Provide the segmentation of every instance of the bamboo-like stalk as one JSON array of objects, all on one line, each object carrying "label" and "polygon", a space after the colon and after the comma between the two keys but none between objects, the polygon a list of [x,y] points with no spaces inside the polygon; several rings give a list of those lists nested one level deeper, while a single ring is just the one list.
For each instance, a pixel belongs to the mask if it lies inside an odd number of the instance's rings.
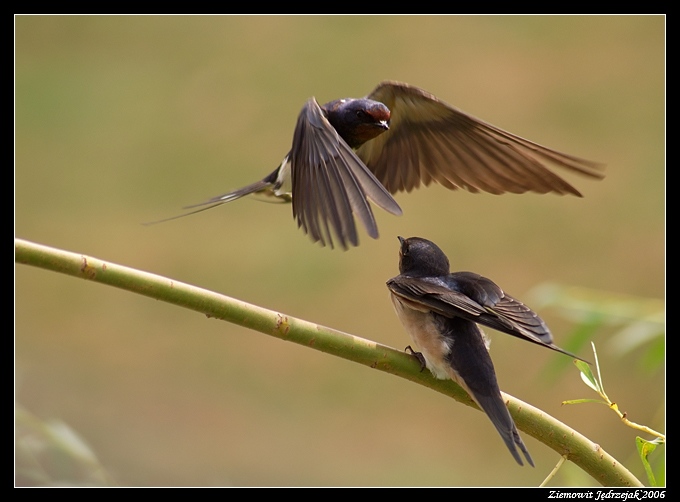
[{"label": "bamboo-like stalk", "polygon": [[[116,287],[199,312],[209,317],[223,320],[276,337],[356,362],[415,382],[447,395],[468,406],[477,407],[466,393],[455,382],[435,379],[426,371],[421,371],[420,363],[409,354],[372,341],[257,306],[194,286],[85,255],[61,250],[15,238],[15,262],[33,266]],[[644,486],[620,463],[603,450],[600,446],[543,411],[507,394],[502,394],[519,429],[534,437],[577,465],[604,486]]]}]

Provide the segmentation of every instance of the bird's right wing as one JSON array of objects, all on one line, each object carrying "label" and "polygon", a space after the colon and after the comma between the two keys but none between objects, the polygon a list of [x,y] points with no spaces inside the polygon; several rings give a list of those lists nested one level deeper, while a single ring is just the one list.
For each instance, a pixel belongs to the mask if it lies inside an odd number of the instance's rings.
[{"label": "bird's right wing", "polygon": [[551,332],[541,318],[528,307],[514,298],[504,293],[502,289],[488,279],[470,272],[451,273],[446,279],[438,278],[420,278],[401,275],[389,280],[386,286],[412,308],[422,311],[432,311],[449,318],[459,317],[562,353],[575,358],[580,358],[554,344]]},{"label": "bird's right wing", "polygon": [[397,82],[385,81],[378,85],[366,98],[384,103],[391,111],[390,130],[367,142],[357,150],[357,154],[390,192],[408,191],[434,181],[450,189],[464,188],[472,192],[485,191],[493,194],[534,192],[581,195],[575,188],[547,168],[546,162],[595,178],[602,178],[603,165],[560,152],[525,139],[472,116],[440,100],[433,95],[417,87]]}]

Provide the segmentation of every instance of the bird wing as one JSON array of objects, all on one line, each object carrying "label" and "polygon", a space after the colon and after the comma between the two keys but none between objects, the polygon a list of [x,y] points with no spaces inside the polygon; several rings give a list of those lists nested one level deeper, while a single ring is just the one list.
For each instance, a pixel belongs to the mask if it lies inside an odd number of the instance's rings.
[{"label": "bird wing", "polygon": [[411,307],[421,311],[429,310],[448,318],[459,317],[565,354],[578,359],[580,358],[554,344],[552,335],[544,321],[526,305],[507,294],[491,280],[470,272],[456,272],[440,278],[423,278],[400,275],[390,280],[387,284],[392,293],[397,295]]},{"label": "bird wing", "polygon": [[366,98],[384,103],[391,111],[390,130],[367,142],[357,150],[357,154],[387,189],[391,193],[410,190],[435,181],[450,189],[464,188],[472,192],[485,191],[493,194],[534,192],[581,195],[576,189],[547,168],[543,162],[548,162],[591,177],[602,178],[603,165],[553,150],[503,130],[463,112],[421,89],[402,83],[387,81],[378,85]]},{"label": "bird wing", "polygon": [[353,214],[359,218],[372,238],[378,238],[378,231],[374,216],[367,199],[371,200],[384,209],[396,215],[401,214],[401,209],[392,197],[330,124],[316,100],[310,97],[300,113],[294,133],[291,154],[291,164],[293,213],[300,227],[316,241],[333,246],[333,234],[342,248],[347,249],[349,244],[358,246],[358,237]]},{"label": "bird wing", "polygon": [[515,424],[502,398],[491,358],[484,342],[484,338],[478,326],[474,323],[462,318],[451,318],[443,325],[445,330],[444,335],[454,340],[447,358],[453,373],[454,380],[460,384],[487,415],[501,436],[507,447],[519,464],[524,465],[516,448],[521,450],[529,463],[533,466],[533,462],[518,432]]}]

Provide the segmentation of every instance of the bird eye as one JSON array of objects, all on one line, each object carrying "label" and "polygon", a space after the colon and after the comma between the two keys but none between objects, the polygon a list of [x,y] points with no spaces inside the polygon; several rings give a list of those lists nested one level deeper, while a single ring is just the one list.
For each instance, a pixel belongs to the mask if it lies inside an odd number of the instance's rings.
[{"label": "bird eye", "polygon": [[368,114],[363,110],[357,110],[356,113],[357,118],[358,118],[365,121],[368,116]]}]

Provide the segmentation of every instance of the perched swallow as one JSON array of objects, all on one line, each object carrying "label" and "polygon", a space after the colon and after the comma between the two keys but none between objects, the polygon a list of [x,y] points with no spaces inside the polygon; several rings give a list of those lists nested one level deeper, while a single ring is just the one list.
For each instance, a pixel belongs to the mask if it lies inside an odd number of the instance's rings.
[{"label": "perched swallow", "polygon": [[596,178],[602,178],[602,165],[550,149],[505,131],[450,106],[422,89],[402,83],[386,81],[381,83],[365,98],[335,100],[320,106],[314,97],[308,100],[299,115],[293,137],[291,150],[276,169],[262,180],[242,188],[185,208],[201,208],[178,217],[199,212],[256,193],[272,196],[281,201],[292,202],[293,215],[298,225],[316,242],[333,247],[334,238],[343,249],[359,244],[354,215],[360,220],[371,237],[378,238],[377,225],[368,199],[395,216],[403,212],[391,195],[436,182],[452,190],[462,188],[472,192],[486,191],[493,194],[535,192],[580,195],[577,190],[546,167],[547,162]]},{"label": "perched swallow", "polygon": [[438,246],[428,240],[416,237],[405,239],[399,236],[400,246],[399,275],[387,281],[395,311],[419,353],[412,351],[436,379],[451,379],[460,385],[489,417],[517,462],[524,465],[517,449],[521,450],[530,466],[534,464],[502,399],[484,334],[477,324],[481,324],[497,330],[578,358],[554,344],[551,333],[542,319],[529,308],[507,294],[491,280],[470,272],[451,272],[448,258]]}]

